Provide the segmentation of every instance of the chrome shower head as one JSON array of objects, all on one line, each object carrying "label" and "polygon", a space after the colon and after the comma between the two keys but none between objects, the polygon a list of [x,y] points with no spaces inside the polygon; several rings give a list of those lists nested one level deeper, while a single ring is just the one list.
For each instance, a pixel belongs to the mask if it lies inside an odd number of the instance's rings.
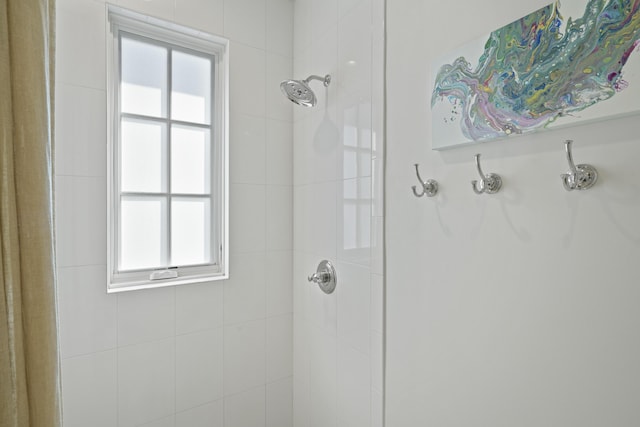
[{"label": "chrome shower head", "polygon": [[312,107],[316,105],[317,99],[314,93],[309,86],[309,80],[318,80],[322,81],[325,87],[329,86],[331,79],[331,75],[326,75],[324,78],[316,75],[312,75],[303,80],[286,80],[280,83],[281,90],[289,100],[299,105],[307,107]]}]

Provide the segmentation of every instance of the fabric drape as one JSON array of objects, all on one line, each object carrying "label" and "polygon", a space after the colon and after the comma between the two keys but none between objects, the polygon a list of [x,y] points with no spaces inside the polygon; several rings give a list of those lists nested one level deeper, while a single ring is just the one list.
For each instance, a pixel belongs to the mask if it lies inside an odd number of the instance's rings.
[{"label": "fabric drape", "polygon": [[53,143],[54,19],[54,0],[0,0],[0,293],[0,427],[61,427],[61,403],[56,311],[53,203],[53,175],[52,152]]}]

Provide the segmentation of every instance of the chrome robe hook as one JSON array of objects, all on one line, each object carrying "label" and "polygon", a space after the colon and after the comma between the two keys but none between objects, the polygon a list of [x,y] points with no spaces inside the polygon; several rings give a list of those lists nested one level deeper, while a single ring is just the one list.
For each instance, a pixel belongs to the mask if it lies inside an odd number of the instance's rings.
[{"label": "chrome robe hook", "polygon": [[565,140],[565,146],[566,154],[570,169],[567,173],[561,174],[561,177],[564,188],[568,191],[576,190],[585,190],[591,188],[596,183],[598,175],[596,170],[593,166],[586,164],[580,164],[576,166],[572,158],[572,152],[571,147],[573,140]]},{"label": "chrome robe hook", "polygon": [[426,181],[423,181],[420,175],[419,170],[419,164],[414,164],[416,172],[417,177],[422,187],[422,192],[418,194],[415,184],[412,188],[413,192],[416,197],[421,197],[425,195],[428,197],[432,197],[436,195],[438,191],[438,184],[436,180],[430,179]]},{"label": "chrome robe hook", "polygon": [[493,173],[488,174],[484,174],[481,168],[480,163],[480,154],[476,154],[475,159],[476,167],[481,179],[479,181],[475,180],[471,181],[473,190],[477,194],[481,194],[485,193],[492,194],[497,193],[500,189],[502,185],[502,181],[501,177],[497,174]]}]

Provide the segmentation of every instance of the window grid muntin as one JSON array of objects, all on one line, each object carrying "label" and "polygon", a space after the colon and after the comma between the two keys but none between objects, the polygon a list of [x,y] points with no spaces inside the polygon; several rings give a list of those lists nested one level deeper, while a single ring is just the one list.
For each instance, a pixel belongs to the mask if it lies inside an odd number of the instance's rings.
[{"label": "window grid muntin", "polygon": [[[116,274],[139,273],[155,270],[182,267],[188,268],[218,265],[221,246],[217,244],[221,231],[216,225],[215,217],[220,211],[214,192],[218,189],[218,172],[211,170],[210,177],[209,192],[205,194],[185,194],[171,193],[171,170],[172,126],[192,127],[209,130],[210,135],[209,142],[210,146],[208,164],[210,169],[214,167],[219,150],[214,131],[215,121],[215,74],[217,70],[217,63],[215,54],[202,52],[178,45],[153,39],[126,31],[120,30],[117,37],[118,41],[118,79],[119,83],[116,98],[116,105],[119,124],[118,129],[116,153],[116,165],[120,167],[122,151],[121,123],[123,118],[133,118],[140,121],[159,122],[166,124],[166,143],[163,147],[165,151],[163,158],[164,163],[163,168],[166,172],[162,175],[166,181],[164,186],[168,192],[121,192],[121,171],[119,167],[115,167],[117,179],[117,201],[116,213],[117,223],[115,232],[116,246],[118,250],[117,257]],[[121,113],[122,43],[122,38],[129,38],[153,45],[161,46],[167,49],[166,98],[161,101],[166,103],[166,117],[159,117],[130,113]],[[161,253],[167,258],[163,260],[164,265],[157,268],[149,268],[121,270],[121,230],[122,216],[121,199],[126,196],[147,197],[151,198],[166,197],[165,210],[166,217],[164,234],[161,240],[166,243],[166,247],[162,248]],[[171,265],[171,214],[173,197],[208,198],[210,205],[209,226],[210,262],[203,264],[192,264],[181,266]],[[209,124],[176,120],[171,120],[172,98],[172,61],[173,51],[178,51],[207,59],[211,63],[209,110]]]}]

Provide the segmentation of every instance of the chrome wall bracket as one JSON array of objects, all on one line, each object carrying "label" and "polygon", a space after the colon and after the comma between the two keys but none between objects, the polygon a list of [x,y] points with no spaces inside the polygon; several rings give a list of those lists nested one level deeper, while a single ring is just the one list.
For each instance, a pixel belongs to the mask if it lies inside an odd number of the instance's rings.
[{"label": "chrome wall bracket", "polygon": [[577,190],[585,190],[591,188],[596,183],[598,176],[597,170],[592,166],[588,164],[580,164],[576,166],[573,160],[571,147],[573,140],[565,140],[565,150],[570,169],[567,173],[561,174],[561,177],[564,188],[568,191]]},{"label": "chrome wall bracket", "polygon": [[421,197],[425,195],[428,197],[432,197],[436,195],[438,191],[438,182],[432,179],[428,179],[427,181],[423,181],[420,175],[419,170],[419,164],[414,164],[416,172],[417,177],[422,187],[422,192],[418,194],[415,184],[412,188],[413,192],[416,197]]},{"label": "chrome wall bracket", "polygon": [[473,190],[477,194],[484,194],[482,193],[492,194],[496,193],[501,189],[502,183],[502,179],[499,174],[492,173],[488,174],[484,174],[481,168],[480,163],[480,154],[476,154],[475,159],[476,167],[481,179],[479,181],[475,180],[471,181]]},{"label": "chrome wall bracket", "polygon": [[311,282],[316,283],[325,294],[330,294],[334,291],[337,284],[337,277],[335,269],[332,264],[332,263],[326,260],[322,260],[318,265],[316,273],[308,277],[308,281]]}]

